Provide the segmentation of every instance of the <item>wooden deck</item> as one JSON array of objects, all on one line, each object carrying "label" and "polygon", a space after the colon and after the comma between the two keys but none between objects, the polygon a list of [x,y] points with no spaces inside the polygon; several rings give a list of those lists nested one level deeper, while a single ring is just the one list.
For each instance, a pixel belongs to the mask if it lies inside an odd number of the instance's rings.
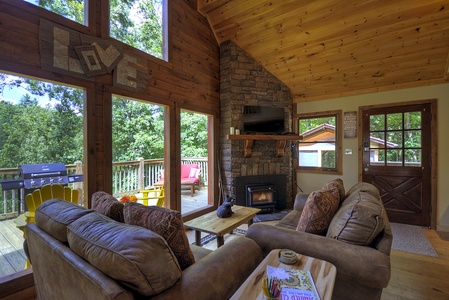
[{"label": "wooden deck", "polygon": [[14,224],[14,219],[9,219],[7,220],[0,221],[0,277],[11,274],[24,269],[26,261],[26,256],[23,250],[23,232],[17,228],[15,222]]},{"label": "wooden deck", "polygon": [[[26,261],[26,256],[23,250],[23,232],[17,228],[13,218],[6,220],[0,220],[0,277],[11,274],[24,269]],[[181,210],[183,213],[195,210],[207,204],[207,187],[202,187],[201,191],[196,191],[194,197],[190,197],[190,189],[186,189],[182,194],[182,208]],[[156,205],[152,204],[149,205]]]}]

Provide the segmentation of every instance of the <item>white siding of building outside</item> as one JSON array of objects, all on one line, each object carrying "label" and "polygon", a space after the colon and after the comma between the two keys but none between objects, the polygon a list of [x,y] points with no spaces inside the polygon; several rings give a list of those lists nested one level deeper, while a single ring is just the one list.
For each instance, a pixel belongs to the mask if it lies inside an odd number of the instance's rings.
[{"label": "white siding of building outside", "polygon": [[299,165],[303,167],[321,167],[321,163],[322,151],[335,151],[335,144],[327,143],[315,143],[317,144],[305,145],[301,145],[298,147],[299,151]]}]

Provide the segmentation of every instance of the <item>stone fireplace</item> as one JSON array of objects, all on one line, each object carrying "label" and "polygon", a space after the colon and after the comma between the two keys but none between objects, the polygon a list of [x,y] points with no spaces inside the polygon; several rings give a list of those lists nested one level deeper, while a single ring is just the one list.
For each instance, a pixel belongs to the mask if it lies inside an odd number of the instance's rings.
[{"label": "stone fireplace", "polygon": [[[242,108],[246,105],[270,106],[284,108],[286,112],[285,119],[285,130],[292,132],[292,100],[289,89],[275,77],[267,71],[249,55],[232,42],[224,42],[220,48],[220,106],[221,110],[220,137],[220,163],[223,194],[235,197],[237,205],[247,205],[246,194],[247,188],[241,186],[240,180],[244,178],[245,183],[249,177],[251,185],[276,184],[276,200],[275,209],[278,210],[293,207],[293,177],[295,173],[293,164],[291,146],[293,142],[287,140],[283,156],[276,156],[276,140],[260,140],[254,141],[251,157],[244,157],[244,140],[227,140],[231,127],[242,130],[243,126]],[[278,178],[282,178],[282,183],[278,183]],[[273,181],[266,182],[267,178]]]}]

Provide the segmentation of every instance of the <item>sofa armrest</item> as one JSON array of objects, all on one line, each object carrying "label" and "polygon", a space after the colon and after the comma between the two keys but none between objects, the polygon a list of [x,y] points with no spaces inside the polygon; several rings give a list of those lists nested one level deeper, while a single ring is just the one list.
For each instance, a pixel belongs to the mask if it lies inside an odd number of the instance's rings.
[{"label": "sofa armrest", "polygon": [[283,219],[279,221],[279,226],[287,227],[288,228],[292,229],[296,229],[297,225],[298,225],[301,214],[308,197],[309,194],[302,193],[298,193],[295,198],[295,200],[293,210],[288,213]]},{"label": "sofa armrest", "polygon": [[255,241],[261,248],[265,256],[273,249],[290,249],[298,253],[327,261],[333,264],[337,269],[337,279],[356,282],[369,287],[378,288],[383,288],[387,287],[391,275],[390,257],[374,248],[350,244],[318,235],[298,231],[271,225],[259,223],[255,223],[248,229],[247,236]]},{"label": "sofa armrest", "polygon": [[181,299],[186,300],[193,299],[197,300],[224,299],[229,299],[233,294],[260,263],[263,259],[262,252],[259,246],[253,240],[243,237],[239,237],[228,242],[202,259],[198,261],[183,271],[181,279],[176,282],[174,286],[160,294],[152,299]]}]

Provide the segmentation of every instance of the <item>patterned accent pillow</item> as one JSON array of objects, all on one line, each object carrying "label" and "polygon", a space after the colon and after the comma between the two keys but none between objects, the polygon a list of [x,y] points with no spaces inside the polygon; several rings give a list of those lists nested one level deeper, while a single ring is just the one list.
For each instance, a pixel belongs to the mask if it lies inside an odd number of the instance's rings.
[{"label": "patterned accent pillow", "polygon": [[185,232],[180,212],[157,206],[147,206],[137,203],[128,203],[124,209],[124,219],[126,224],[137,225],[148,229],[155,232],[164,238],[173,252],[178,261],[181,268],[183,270],[192,265],[195,261],[193,254],[190,247],[188,239]]},{"label": "patterned accent pillow", "polygon": [[92,209],[116,221],[123,223],[124,221],[123,211],[124,205],[114,197],[107,193],[102,191],[97,191],[92,196]]},{"label": "patterned accent pillow", "polygon": [[335,215],[339,205],[339,194],[337,189],[333,189],[331,190],[321,190],[312,192],[309,196],[306,202],[297,227],[297,231],[301,231],[314,234],[325,235],[334,215]]},{"label": "patterned accent pillow", "polygon": [[328,181],[323,187],[322,190],[331,190],[337,187],[339,195],[339,199],[340,203],[344,200],[345,196],[345,190],[343,181],[339,178]]}]

